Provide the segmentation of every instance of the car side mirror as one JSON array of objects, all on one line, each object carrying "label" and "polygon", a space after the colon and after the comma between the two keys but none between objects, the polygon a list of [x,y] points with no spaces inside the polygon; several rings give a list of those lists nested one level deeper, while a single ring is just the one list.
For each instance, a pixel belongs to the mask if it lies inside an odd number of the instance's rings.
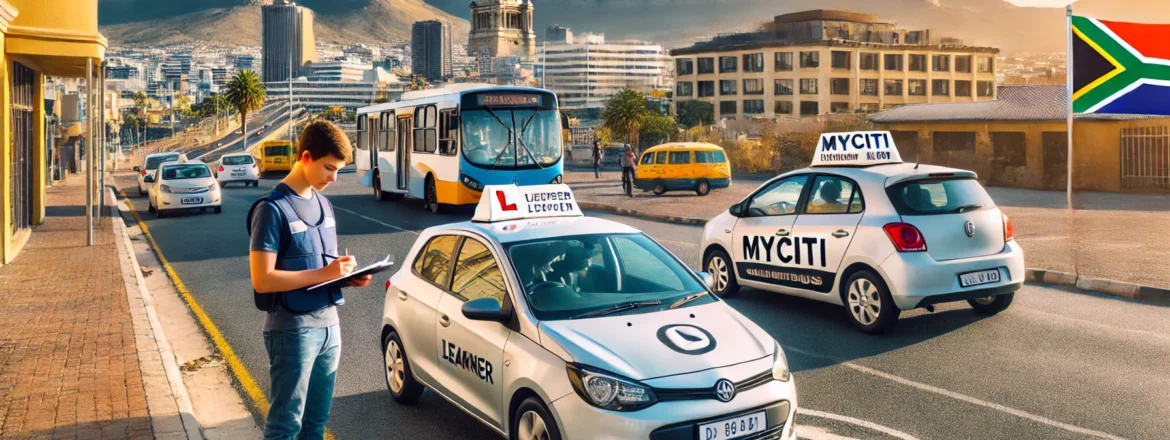
[{"label": "car side mirror", "polygon": [[512,312],[504,310],[499,301],[493,298],[478,298],[464,303],[461,310],[465,317],[472,320],[505,322],[509,320]]},{"label": "car side mirror", "polygon": [[141,167],[139,166],[134,166],[133,169],[133,171],[137,172],[141,172]]},{"label": "car side mirror", "polygon": [[711,273],[707,272],[698,272],[697,274],[702,282],[707,288],[711,290],[715,290],[715,278]]},{"label": "car side mirror", "polygon": [[731,206],[729,209],[729,213],[734,216],[739,217],[744,217],[743,211],[743,207],[744,203],[741,202]]}]

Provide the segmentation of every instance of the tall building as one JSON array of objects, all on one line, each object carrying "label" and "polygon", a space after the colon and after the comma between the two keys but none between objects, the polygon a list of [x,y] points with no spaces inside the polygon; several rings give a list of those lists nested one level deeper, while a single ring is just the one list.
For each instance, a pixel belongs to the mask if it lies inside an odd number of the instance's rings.
[{"label": "tall building", "polygon": [[370,64],[363,64],[351,59],[339,60],[339,61],[315,63],[308,64],[305,68],[305,75],[309,81],[327,81],[350,82],[362,82],[365,72],[373,68]]},{"label": "tall building", "polygon": [[451,24],[436,20],[415,22],[412,31],[411,51],[412,55],[412,69],[415,75],[421,76],[432,82],[440,81],[452,76],[452,56],[451,47],[452,41]]},{"label": "tall building", "polygon": [[833,113],[873,112],[905,104],[984,101],[996,98],[995,58],[1000,49],[988,47],[956,46],[933,39],[929,32],[898,29],[894,22],[880,19],[875,15],[840,11],[816,10],[777,16],[757,32],[725,35],[671,52],[675,63],[675,102],[698,100],[714,104],[715,120],[751,117],[769,118],[819,115]]},{"label": "tall building", "polygon": [[468,56],[480,57],[482,52],[486,51],[489,57],[510,56],[533,57],[536,51],[536,38],[533,25],[533,6],[531,0],[478,0],[470,3],[470,15],[471,29],[469,37]]},{"label": "tall building", "polygon": [[541,70],[545,87],[557,93],[560,106],[567,109],[601,108],[612,97],[622,90],[628,88],[646,92],[656,89],[670,89],[672,81],[669,71],[670,59],[662,45],[635,41],[606,43],[602,34],[583,34],[572,43],[549,43],[543,46],[543,65]]},{"label": "tall building", "polygon": [[290,55],[291,57],[292,77],[299,76],[301,68],[308,62],[317,62],[317,57],[313,29],[313,12],[307,8],[299,7],[293,2],[286,0],[273,0],[272,5],[262,6],[262,51],[263,69],[262,80],[266,82],[287,81],[290,76]]},{"label": "tall building", "polygon": [[560,43],[573,43],[573,35],[570,28],[558,25],[551,25],[546,28],[545,42],[549,44]]}]

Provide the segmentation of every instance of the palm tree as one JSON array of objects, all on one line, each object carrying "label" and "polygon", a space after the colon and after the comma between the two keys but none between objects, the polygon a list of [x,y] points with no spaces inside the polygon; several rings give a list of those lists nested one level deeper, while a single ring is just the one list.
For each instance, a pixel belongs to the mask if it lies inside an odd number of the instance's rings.
[{"label": "palm tree", "polygon": [[229,81],[225,95],[226,101],[239,112],[243,135],[242,148],[247,151],[247,137],[246,120],[248,112],[256,111],[262,107],[266,99],[265,90],[257,76],[252,70],[242,70]]},{"label": "palm tree", "polygon": [[601,114],[602,126],[609,129],[614,135],[624,135],[628,144],[635,145],[642,125],[649,111],[646,105],[646,99],[641,93],[631,89],[625,89],[613,97],[606,105]]},{"label": "palm tree", "polygon": [[141,91],[133,93],[133,100],[135,104],[141,111],[145,111],[146,106],[149,102],[149,99],[147,95]]}]

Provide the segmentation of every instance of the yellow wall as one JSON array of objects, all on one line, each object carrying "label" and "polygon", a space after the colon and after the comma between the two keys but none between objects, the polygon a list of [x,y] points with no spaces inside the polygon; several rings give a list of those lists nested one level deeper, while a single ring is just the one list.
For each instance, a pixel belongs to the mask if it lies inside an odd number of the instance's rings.
[{"label": "yellow wall", "polygon": [[[10,181],[13,170],[10,158],[12,153],[11,112],[11,95],[9,75],[9,68],[11,61],[8,57],[4,57],[4,61],[0,67],[0,198],[3,208],[0,212],[0,230],[0,263],[6,264],[12,260],[16,251],[13,241],[13,222],[12,211],[9,207],[13,204],[11,199],[12,187]],[[6,42],[6,37],[0,33],[0,50],[4,49]]]}]

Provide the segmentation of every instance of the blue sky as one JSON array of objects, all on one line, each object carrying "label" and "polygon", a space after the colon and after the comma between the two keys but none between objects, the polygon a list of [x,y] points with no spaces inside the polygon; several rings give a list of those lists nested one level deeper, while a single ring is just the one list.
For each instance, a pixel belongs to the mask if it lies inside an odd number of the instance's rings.
[{"label": "blue sky", "polygon": [[1053,7],[1063,7],[1072,1],[1069,0],[1006,0],[1019,6]]}]

